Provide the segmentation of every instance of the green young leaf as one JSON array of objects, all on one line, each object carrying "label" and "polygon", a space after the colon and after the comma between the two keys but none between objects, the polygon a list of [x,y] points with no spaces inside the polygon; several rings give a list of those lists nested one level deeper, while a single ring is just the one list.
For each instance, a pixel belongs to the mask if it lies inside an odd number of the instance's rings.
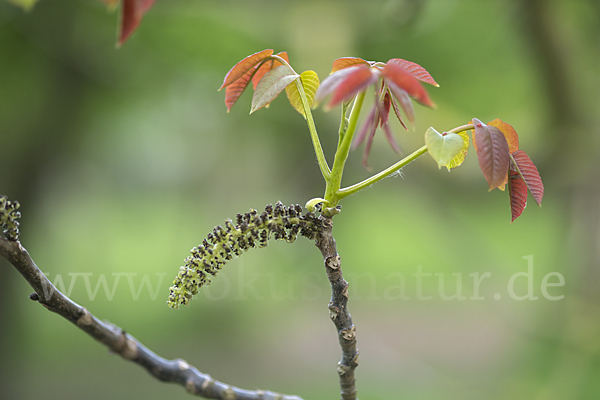
[{"label": "green young leaf", "polygon": [[265,74],[257,86],[252,99],[252,104],[250,114],[268,105],[291,83],[300,76],[294,72],[291,68],[285,65],[281,65]]},{"label": "green young leaf", "polygon": [[470,144],[468,133],[464,131],[457,134],[463,139],[463,146],[461,150],[446,166],[449,171],[454,168],[460,166],[463,162],[465,158],[468,151]]},{"label": "green young leaf", "polygon": [[[320,83],[319,78],[316,72],[309,70],[303,72],[300,76],[306,97],[308,101],[308,106],[312,107]],[[285,88],[288,99],[291,105],[301,114],[306,118],[302,104],[302,100],[295,82],[293,82]]]},{"label": "green young leaf", "polygon": [[430,127],[425,134],[425,141],[427,149],[432,158],[437,162],[439,168],[447,165],[453,161],[462,151],[464,144],[463,137],[455,133],[447,133],[443,135],[436,131],[434,128]]},{"label": "green young leaf", "polygon": [[[262,78],[266,73],[283,64],[279,60],[275,59],[270,60],[266,61],[261,65],[257,69],[252,79],[253,89],[255,89]],[[289,63],[289,58],[287,52],[280,52],[275,55],[280,57]]]}]

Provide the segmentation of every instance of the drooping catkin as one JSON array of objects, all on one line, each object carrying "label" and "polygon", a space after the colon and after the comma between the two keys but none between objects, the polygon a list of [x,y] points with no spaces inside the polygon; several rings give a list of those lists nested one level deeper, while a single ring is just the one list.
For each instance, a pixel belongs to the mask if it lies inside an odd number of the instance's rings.
[{"label": "drooping catkin", "polygon": [[0,225],[2,232],[7,239],[13,241],[17,241],[19,238],[19,223],[18,219],[22,214],[18,211],[19,203],[15,201],[10,201],[5,195],[0,195]]},{"label": "drooping catkin", "polygon": [[284,206],[280,201],[274,205],[267,205],[264,211],[259,214],[254,208],[247,213],[237,215],[235,223],[228,218],[225,223],[214,228],[200,244],[191,250],[191,255],[186,258],[177,275],[170,290],[168,306],[177,309],[181,305],[188,305],[193,296],[198,293],[199,288],[209,284],[213,276],[231,259],[254,247],[262,248],[267,246],[269,239],[284,240],[289,243],[293,243],[299,235],[314,240],[321,227],[321,221],[312,213],[302,214],[302,207],[298,205]]}]

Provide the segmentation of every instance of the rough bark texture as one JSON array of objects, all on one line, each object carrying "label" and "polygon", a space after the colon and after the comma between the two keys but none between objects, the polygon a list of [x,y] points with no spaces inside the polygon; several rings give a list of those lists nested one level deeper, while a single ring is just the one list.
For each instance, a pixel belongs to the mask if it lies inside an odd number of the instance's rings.
[{"label": "rough bark texture", "polygon": [[284,395],[268,391],[254,390],[244,390],[215,380],[208,375],[201,372],[181,359],[167,360],[155,354],[122,329],[107,322],[100,321],[85,308],[77,304],[57,290],[37,266],[19,241],[10,241],[0,237],[0,255],[16,268],[35,291],[29,296],[32,300],[37,301],[49,310],[60,315],[125,359],[138,364],[144,368],[155,378],[162,381],[180,384],[191,394],[211,399],[236,400],[303,400],[297,396]]},{"label": "rough bark texture", "polygon": [[347,309],[348,295],[348,282],[343,279],[340,256],[337,252],[336,243],[332,234],[333,222],[332,218],[321,216],[323,227],[316,240],[316,244],[323,256],[326,272],[332,288],[332,296],[328,306],[330,317],[337,330],[339,342],[342,352],[342,357],[338,365],[338,372],[340,383],[342,400],[356,400],[355,369],[358,365],[358,351],[356,347],[356,333],[351,316]]}]

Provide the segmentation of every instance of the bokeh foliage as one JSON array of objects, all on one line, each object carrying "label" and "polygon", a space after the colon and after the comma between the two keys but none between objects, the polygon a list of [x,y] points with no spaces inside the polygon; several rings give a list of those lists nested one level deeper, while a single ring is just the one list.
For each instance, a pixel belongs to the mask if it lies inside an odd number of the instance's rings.
[{"label": "bokeh foliage", "polygon": [[[123,48],[115,50],[116,18],[98,1],[40,1],[30,13],[0,1],[0,191],[22,204],[21,240],[52,281],[60,273],[67,287],[77,273],[71,296],[100,317],[118,324],[165,358],[181,357],[216,378],[245,388],[259,387],[323,400],[337,395],[337,338],[326,313],[329,291],[319,254],[310,242],[299,240],[293,246],[277,243],[231,262],[192,307],[175,312],[166,306],[169,285],[190,248],[223,219],[280,200],[289,205],[322,195],[323,187],[303,118],[283,99],[248,117],[246,107],[234,107],[228,115],[218,88],[227,70],[241,57],[264,48],[286,49],[296,70],[313,69],[324,79],[336,57],[355,56],[369,60],[408,59],[427,67],[441,88],[429,91],[438,109],[417,108],[416,132],[397,136],[403,152],[422,146],[424,130],[433,125],[440,132],[465,123],[475,116],[487,121],[499,117],[517,129],[522,145],[535,160],[547,188],[543,208],[532,207],[511,226],[509,205],[503,192],[489,193],[472,157],[450,174],[425,157],[410,165],[403,173],[345,201],[334,230],[350,289],[350,306],[362,355],[357,373],[359,398],[454,399],[588,399],[600,396],[598,285],[599,246],[598,125],[600,7],[596,1],[445,0],[307,1],[159,1]],[[154,381],[142,370],[116,358],[71,326],[27,299],[30,289],[8,265],[0,266],[0,398],[190,398],[182,389]],[[414,274],[419,271],[445,274],[447,294],[453,293],[454,274],[462,273],[464,294],[473,297],[470,274],[491,272],[480,293],[486,300],[440,300],[437,277],[426,278],[422,291],[434,299],[417,300]],[[526,271],[528,255],[533,255],[535,300],[513,301],[505,290],[511,275]],[[338,113],[314,112],[327,156],[335,149]],[[550,271],[564,274],[566,285],[550,292],[566,296],[558,302],[541,297],[540,281]],[[396,156],[381,139],[374,143],[369,164],[377,170],[396,161]],[[111,301],[101,287],[91,301],[82,274],[89,274],[92,290],[103,273],[111,289],[117,273],[122,275]],[[360,151],[353,153],[344,178],[354,182],[365,177]],[[138,288],[145,273],[158,293],[155,299],[145,288],[134,301],[128,279]],[[406,278],[406,300],[398,299],[398,273]]]}]

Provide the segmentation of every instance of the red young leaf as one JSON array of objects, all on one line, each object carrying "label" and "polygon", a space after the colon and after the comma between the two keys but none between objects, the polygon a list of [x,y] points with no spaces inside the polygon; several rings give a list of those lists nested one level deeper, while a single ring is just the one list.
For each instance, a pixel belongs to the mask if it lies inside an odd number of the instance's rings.
[{"label": "red young leaf", "polygon": [[527,187],[524,181],[518,173],[511,171],[510,175],[510,179],[508,181],[509,193],[509,197],[511,209],[512,218],[511,223],[518,217],[519,217],[526,206],[527,198]]},{"label": "red young leaf", "polygon": [[273,54],[273,49],[267,49],[260,52],[255,53],[245,58],[236,64],[226,75],[223,83],[219,90],[233,83],[243,76],[247,74],[248,71],[255,69],[258,64],[262,61],[269,57]]},{"label": "red young leaf", "polygon": [[387,83],[393,90],[393,85],[407,92],[412,97],[420,103],[431,108],[435,107],[431,101],[426,91],[416,78],[413,75],[403,68],[393,63],[389,63],[383,68],[382,73]]},{"label": "red young leaf", "polygon": [[118,42],[118,46],[122,45],[138,27],[144,14],[155,4],[155,0],[122,0],[122,8],[121,21]]},{"label": "red young leaf", "polygon": [[[277,60],[273,60],[267,61],[260,66],[254,75],[252,79],[253,88],[255,89],[262,78],[266,73],[275,68],[283,64]],[[281,52],[276,55],[282,58],[289,63],[289,60],[287,52]]]},{"label": "red young leaf", "polygon": [[[348,100],[371,84],[378,78],[378,74],[374,73],[371,67],[365,66],[361,66],[352,68],[350,73],[335,87],[334,92],[330,101],[327,107],[333,107],[343,101]],[[338,74],[339,74],[347,71],[339,71]],[[331,75],[328,78],[335,76]],[[325,82],[323,84],[324,87]]]},{"label": "red young leaf", "polygon": [[430,84],[434,86],[439,87],[439,85],[432,77],[427,70],[422,67],[418,64],[406,60],[400,59],[390,59],[387,63],[392,63],[399,66],[403,68],[416,78],[422,81]]},{"label": "red young leaf", "polygon": [[365,168],[369,169],[367,162],[368,157],[377,127],[378,121],[378,111],[376,107],[373,107],[368,116],[364,126],[361,130],[359,137],[354,147],[358,146],[365,138],[367,138],[363,155],[362,163]]},{"label": "red young leaf", "polygon": [[356,67],[350,67],[336,72],[330,75],[324,79],[317,91],[315,99],[316,102],[320,102],[325,98],[333,93],[338,87],[346,78],[346,77],[352,73],[357,69],[362,67],[354,66]]},{"label": "red young leaf", "polygon": [[504,135],[498,128],[486,125],[474,117],[473,121],[477,146],[476,150],[480,167],[489,185],[489,189],[492,190],[504,184],[509,168],[510,155],[507,141]]},{"label": "red young leaf", "polygon": [[493,126],[499,129],[505,136],[509,145],[509,151],[511,154],[519,150],[519,141],[517,133],[511,125],[506,123],[501,120],[497,118],[487,124],[490,126]]},{"label": "red young leaf", "polygon": [[398,154],[400,153],[400,149],[393,135],[388,122],[389,120],[389,114],[391,106],[391,102],[392,96],[386,91],[382,107],[379,111],[380,114],[379,119],[379,124],[384,131],[385,136],[393,150]]},{"label": "red young leaf", "polygon": [[[406,91],[399,88],[395,85],[388,85],[389,88],[394,96],[393,96],[400,104],[406,116],[410,123],[414,125],[415,119],[414,112],[414,108],[411,100]],[[400,118],[397,110],[395,107],[395,111],[399,119]],[[406,128],[403,122],[402,125]],[[394,104],[396,108],[396,103],[394,103]]]},{"label": "red young leaf", "polygon": [[228,85],[225,90],[225,104],[227,108],[227,112],[230,112],[231,108],[235,104],[246,88],[249,84],[250,80],[255,72],[255,69],[250,69],[240,78],[233,83]]},{"label": "red young leaf", "polygon": [[365,65],[369,66],[369,63],[363,59],[355,57],[345,57],[336,59],[333,63],[332,71],[329,73],[331,74],[342,69],[354,66]]},{"label": "red young leaf", "polygon": [[534,164],[524,151],[520,150],[512,154],[512,158],[515,162],[517,171],[523,179],[527,187],[533,196],[537,204],[541,206],[541,204],[544,192],[544,187],[538,171]]},{"label": "red young leaf", "polygon": [[[397,118],[406,131],[408,129],[401,117],[399,109],[395,98],[392,94],[391,90],[388,87],[388,93],[391,101],[392,107]],[[414,115],[412,115],[413,121],[414,119]],[[408,101],[409,101],[410,104],[410,98]],[[411,106],[412,108],[412,103]],[[410,116],[409,119],[410,121]]]}]

